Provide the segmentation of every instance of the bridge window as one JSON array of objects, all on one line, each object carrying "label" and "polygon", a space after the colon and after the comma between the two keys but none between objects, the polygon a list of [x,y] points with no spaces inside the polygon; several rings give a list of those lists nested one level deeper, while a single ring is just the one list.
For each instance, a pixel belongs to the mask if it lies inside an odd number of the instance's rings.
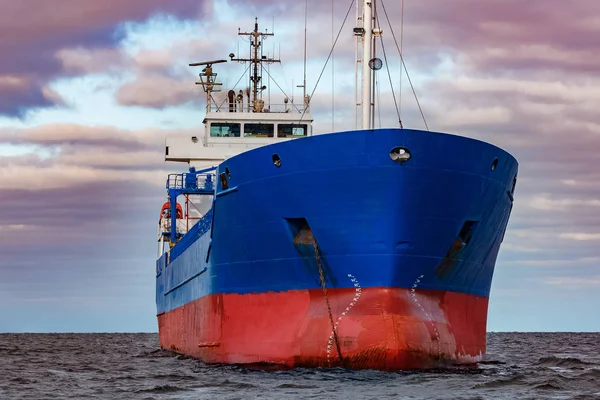
[{"label": "bridge window", "polygon": [[240,137],[241,128],[239,123],[218,123],[214,122],[216,123],[211,123],[210,128],[210,137]]},{"label": "bridge window", "polygon": [[278,137],[283,138],[288,137],[307,136],[307,124],[278,124]]},{"label": "bridge window", "polygon": [[244,123],[244,137],[274,137],[274,124],[250,123]]}]

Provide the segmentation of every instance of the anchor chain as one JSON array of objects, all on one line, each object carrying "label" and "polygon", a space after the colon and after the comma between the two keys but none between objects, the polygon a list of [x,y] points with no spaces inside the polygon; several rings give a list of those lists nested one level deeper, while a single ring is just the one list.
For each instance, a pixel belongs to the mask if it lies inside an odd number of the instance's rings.
[{"label": "anchor chain", "polygon": [[332,327],[334,339],[339,358],[342,365],[344,365],[344,360],[342,355],[338,337],[337,332],[337,328],[335,325],[328,296],[327,291],[327,287],[325,281],[322,265],[316,240],[312,237],[312,242],[314,249],[320,277],[320,282],[322,287],[328,310],[330,321]]}]

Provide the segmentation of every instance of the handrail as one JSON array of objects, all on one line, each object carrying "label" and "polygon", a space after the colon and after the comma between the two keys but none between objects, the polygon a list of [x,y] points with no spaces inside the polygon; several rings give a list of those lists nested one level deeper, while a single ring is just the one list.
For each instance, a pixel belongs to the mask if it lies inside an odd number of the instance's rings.
[{"label": "handrail", "polygon": [[178,174],[169,174],[166,184],[166,189],[197,189],[214,190],[214,182],[215,174],[211,173],[204,174],[192,173],[180,173]]},{"label": "handrail", "polygon": [[222,105],[211,103],[210,107],[208,111],[210,112],[225,113],[250,113],[254,114],[273,113],[295,113],[302,114],[303,112],[310,113],[310,105],[302,104],[296,104],[291,102],[286,104],[277,104],[265,105],[262,111],[258,112],[253,112],[253,110],[248,110],[247,107],[243,107],[241,110],[236,107],[230,108],[226,103]]}]

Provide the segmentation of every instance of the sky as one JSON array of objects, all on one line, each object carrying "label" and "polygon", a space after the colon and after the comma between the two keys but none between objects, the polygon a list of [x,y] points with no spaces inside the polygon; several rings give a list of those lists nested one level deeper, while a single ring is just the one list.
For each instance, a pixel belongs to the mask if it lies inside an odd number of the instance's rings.
[{"label": "sky", "polygon": [[[272,104],[282,104],[283,95],[300,99],[303,73],[304,2],[273,0],[106,0],[99,2],[72,0],[0,0],[0,159],[0,332],[157,332],[154,283],[158,213],[165,198],[165,174],[185,169],[186,165],[164,163],[165,136],[201,134],[205,102],[196,81],[198,71],[187,63],[247,54],[248,45],[236,35],[239,28],[252,31],[255,16],[263,28],[277,35],[264,43],[266,54],[283,59],[264,77]],[[401,69],[394,34],[429,129],[485,140],[505,149],[518,158],[520,169],[513,212],[496,266],[490,297],[488,331],[600,331],[600,311],[600,175],[600,57],[600,2],[593,0],[452,0],[413,0],[398,1],[384,0],[392,30],[380,8],[386,63],[377,75],[378,97],[377,127],[399,126],[392,90],[393,86],[404,128],[426,128],[405,73]],[[354,8],[343,25],[351,0],[308,0],[307,79],[316,133],[353,128],[354,108]],[[231,88],[243,74],[246,66],[229,62],[215,67],[225,88]],[[342,29],[331,61],[325,65],[331,45]],[[236,90],[248,85],[243,79]]]}]

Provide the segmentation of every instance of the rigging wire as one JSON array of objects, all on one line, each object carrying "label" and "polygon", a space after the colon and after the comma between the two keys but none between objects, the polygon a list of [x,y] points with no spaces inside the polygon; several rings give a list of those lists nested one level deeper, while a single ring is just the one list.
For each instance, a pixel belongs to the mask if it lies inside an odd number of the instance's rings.
[{"label": "rigging wire", "polygon": [[[332,61],[331,65],[332,79],[332,92],[331,101],[332,123],[332,132],[336,131],[335,130],[335,59],[335,55],[332,50]],[[334,46],[334,37],[335,33],[334,28],[334,0],[331,0],[331,39],[332,49]]]},{"label": "rigging wire", "polygon": [[277,64],[279,65],[281,69],[281,73],[283,77],[284,82],[286,87],[290,87],[286,77],[285,70],[284,71],[282,63]]},{"label": "rigging wire", "polygon": [[[326,61],[316,82],[313,90],[310,97],[312,99],[324,72],[335,47],[347,20],[350,12],[354,4],[355,0],[352,0],[349,8],[344,19],[333,45],[332,49],[331,49]],[[300,118],[299,123],[301,122],[306,112],[307,107],[305,107]]]},{"label": "rigging wire", "polygon": [[407,76],[408,81],[410,85],[418,107],[426,128],[429,132],[429,128],[427,123],[415,90],[411,80],[403,58],[402,53],[399,46],[393,29],[386,9],[383,0],[381,2],[386,18],[394,39],[395,44],[400,56],[401,61]]},{"label": "rigging wire", "polygon": [[[289,97],[281,87],[278,83],[270,74],[268,70],[266,70],[267,74],[269,77],[269,78],[273,80],[273,82],[274,82],[285,97],[289,98]],[[300,111],[300,110],[292,101],[291,104],[299,113]]]},{"label": "rigging wire", "polygon": [[[191,202],[188,197],[188,203],[197,211],[202,215],[204,215],[200,209],[194,204],[193,199]],[[188,220],[189,218],[189,205],[188,207]],[[194,217],[193,219],[195,219]]]},{"label": "rigging wire", "polygon": [[[400,67],[399,88],[399,114],[400,126],[402,129],[402,117],[401,119],[402,113],[402,88],[403,68],[401,63]],[[403,49],[403,42],[404,20],[404,0],[401,0],[401,22],[400,45],[400,52],[402,55]]]},{"label": "rigging wire", "polygon": [[[398,120],[399,124],[402,129],[402,125],[401,116],[398,103],[396,99],[394,88],[391,75],[388,61],[387,56],[387,51],[386,53],[383,37],[381,37],[381,41],[382,50],[385,62],[391,89],[396,111],[397,112]],[[381,26],[379,21],[378,14],[377,16],[377,23],[380,27]]]},{"label": "rigging wire", "polygon": [[[377,104],[379,104],[382,102],[380,101],[381,95],[380,80],[378,76],[378,74],[376,74],[376,88]],[[383,127],[382,126],[381,119],[381,107],[377,107],[378,116],[379,120],[379,128]]]}]

